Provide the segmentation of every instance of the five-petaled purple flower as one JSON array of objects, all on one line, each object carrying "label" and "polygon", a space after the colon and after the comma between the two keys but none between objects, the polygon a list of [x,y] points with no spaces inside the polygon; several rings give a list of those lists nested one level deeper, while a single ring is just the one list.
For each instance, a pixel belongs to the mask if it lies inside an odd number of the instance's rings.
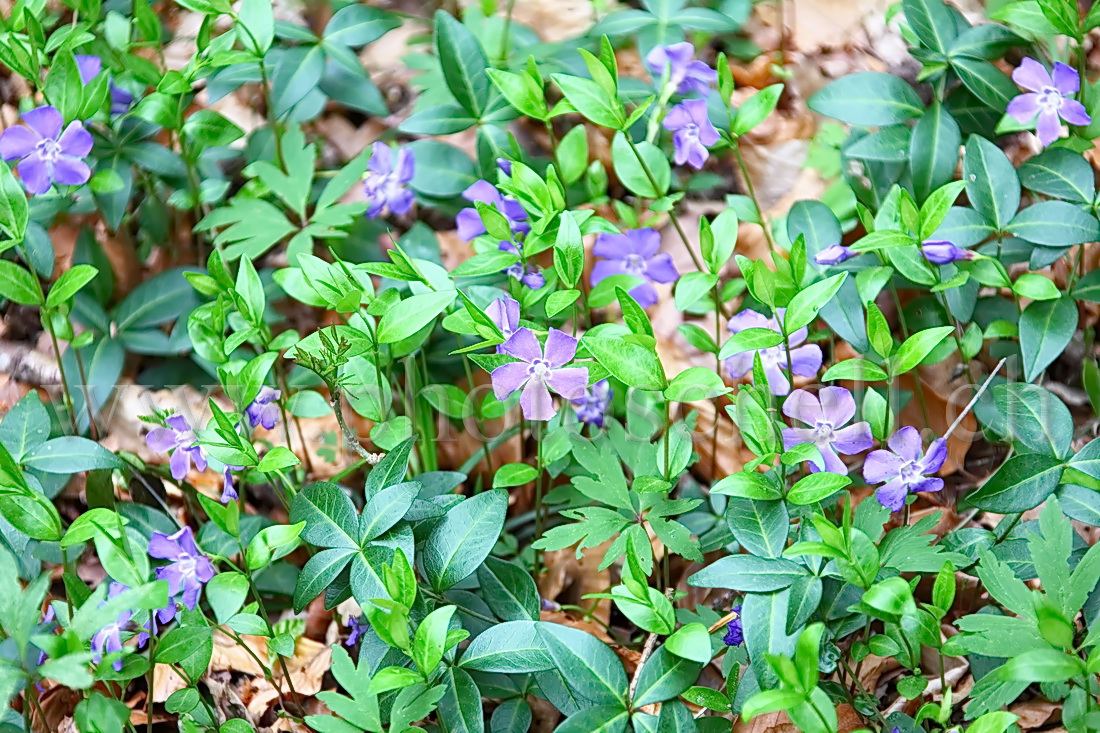
[{"label": "five-petaled purple flower", "polygon": [[738,615],[727,623],[727,632],[723,639],[723,643],[727,646],[740,646],[744,641],[742,620],[741,613],[742,607],[740,604],[730,609]]},{"label": "five-petaled purple flower", "polygon": [[189,610],[193,610],[197,605],[203,584],[208,582],[215,576],[215,569],[209,557],[201,553],[195,543],[190,527],[186,527],[169,536],[159,532],[153,532],[149,544],[149,555],[155,558],[169,560],[170,564],[157,568],[155,572],[157,578],[168,581],[170,596],[174,597],[182,593],[182,602]]},{"label": "five-petaled purple flower", "polygon": [[92,151],[93,138],[80,121],[74,121],[62,130],[64,121],[60,112],[52,106],[43,106],[29,111],[21,117],[26,126],[12,126],[0,134],[0,157],[5,161],[20,160],[17,169],[27,191],[33,195],[43,194],[49,190],[51,182],[63,185],[81,185],[87,182],[91,175],[90,167],[82,160]]},{"label": "five-petaled purple flower", "polygon": [[605,415],[613,393],[607,379],[601,379],[587,388],[582,398],[572,400],[577,418],[582,423],[600,427],[604,427]]},{"label": "five-petaled purple flower", "polygon": [[[802,345],[808,334],[808,328],[802,327],[789,336],[790,354],[790,368],[794,375],[805,377],[815,376],[822,365],[823,357],[820,347],[815,344]],[[785,372],[788,368],[788,357],[784,344],[758,350],[772,394],[779,396],[787,395],[790,390],[790,383]],[[769,318],[756,311],[744,310],[730,318],[728,328],[734,335],[748,328],[763,328],[783,333],[776,318]],[[752,372],[755,351],[746,351],[728,358],[725,363],[732,378],[739,379]],[[778,318],[783,318],[784,309],[777,309]]]},{"label": "five-petaled purple flower", "polygon": [[[79,75],[83,84],[87,85],[98,76],[102,69],[102,61],[98,56],[82,54],[78,54],[74,56],[77,66]],[[109,80],[109,90],[111,101],[110,111],[113,116],[125,113],[133,102],[134,98],[130,92],[116,85],[113,80]]]},{"label": "five-petaled purple flower", "polygon": [[708,117],[706,99],[689,99],[671,108],[663,121],[663,126],[673,132],[674,158],[675,165],[682,165],[686,163],[697,170],[703,167],[709,155],[707,147],[718,142],[721,136]]},{"label": "five-petaled purple flower", "polygon": [[929,445],[927,452],[922,455],[922,439],[917,429],[909,425],[897,431],[888,441],[890,450],[879,449],[869,454],[864,462],[863,475],[868,484],[886,483],[875,492],[877,500],[892,511],[898,511],[904,506],[908,493],[940,491],[944,483],[941,478],[929,476],[941,468],[947,456],[946,439],[938,438]]},{"label": "five-petaled purple flower", "polygon": [[145,437],[149,448],[158,452],[173,451],[170,460],[171,476],[178,481],[187,477],[192,460],[199,472],[207,470],[207,462],[202,449],[197,443],[195,433],[182,415],[176,414],[166,418],[167,427],[154,429]]},{"label": "five-petaled purple flower", "polygon": [[710,85],[717,80],[717,72],[701,61],[694,60],[694,46],[686,41],[674,44],[654,47],[645,58],[645,65],[655,80],[661,79],[667,70],[668,74],[668,84],[680,94],[687,94],[694,91],[704,96],[708,95]]},{"label": "five-petaled purple flower", "polygon": [[939,265],[943,265],[962,260],[973,260],[978,258],[978,252],[961,248],[948,241],[938,240],[928,240],[921,245],[922,253],[929,262]]},{"label": "five-petaled purple flower", "polygon": [[276,401],[281,398],[281,391],[265,385],[263,385],[255,398],[246,409],[245,413],[252,428],[262,425],[267,430],[273,429],[279,417],[279,406]]},{"label": "five-petaled purple flower", "polygon": [[[471,185],[461,195],[469,201],[486,203],[494,206],[508,221],[513,232],[525,234],[531,229],[527,222],[528,216],[520,203],[510,198],[504,197],[489,181],[481,180]],[[487,231],[475,206],[460,211],[456,218],[456,223],[459,237],[468,242]]]},{"label": "five-petaled purple flower", "polygon": [[[506,294],[490,303],[486,309],[486,313],[491,321],[496,325],[505,340],[509,339],[519,327],[520,309],[520,303],[509,295]],[[497,352],[500,353],[499,345]]]},{"label": "five-petaled purple flower", "polygon": [[502,271],[507,275],[533,290],[537,290],[545,286],[545,277],[537,267],[525,265],[523,261],[522,246],[512,241],[502,241],[498,246],[498,250],[512,253],[522,259]]},{"label": "five-petaled purple flower", "polygon": [[658,294],[652,283],[671,283],[678,279],[679,275],[669,254],[658,252],[660,245],[660,234],[652,228],[642,228],[619,234],[602,233],[597,236],[592,252],[594,256],[603,259],[595,264],[591,273],[591,284],[594,286],[606,278],[614,275],[627,274],[642,278],[643,282],[629,290],[630,294],[644,309],[654,305],[658,299]]},{"label": "five-petaled purple flower", "polygon": [[1069,66],[1059,62],[1054,64],[1053,74],[1049,73],[1038,61],[1025,57],[1012,74],[1012,80],[1027,91],[1013,98],[1007,106],[1006,113],[1021,124],[1028,124],[1037,117],[1036,134],[1044,147],[1049,145],[1060,137],[1062,120],[1071,125],[1084,126],[1092,122],[1083,104],[1069,97],[1080,89],[1080,80],[1078,72]]},{"label": "five-petaled purple flower", "polygon": [[368,218],[376,218],[383,215],[387,212],[398,215],[405,215],[414,203],[414,194],[407,186],[414,176],[415,170],[415,160],[413,151],[406,147],[399,147],[395,152],[385,142],[377,141],[372,145],[372,152],[363,186],[364,193],[370,202],[367,213]]},{"label": "five-petaled purple flower", "polygon": [[828,247],[820,251],[815,257],[815,263],[822,265],[836,265],[858,255],[859,253],[851,250],[848,246],[837,244]]},{"label": "five-petaled purple flower", "polygon": [[855,415],[856,405],[850,391],[842,387],[831,386],[822,388],[816,396],[803,389],[794,390],[786,399],[782,408],[785,415],[806,424],[809,428],[784,428],[782,432],[785,451],[799,444],[811,443],[819,448],[823,461],[823,466],[815,459],[811,460],[811,472],[826,471],[843,475],[847,475],[847,468],[837,454],[851,455],[863,452],[874,445],[870,425],[866,422],[861,422],[845,427]]},{"label": "five-petaled purple flower", "polygon": [[[129,610],[124,610],[115,620],[108,623],[94,634],[90,642],[93,663],[98,665],[105,655],[123,651],[123,644],[121,638],[121,633],[131,620],[133,613]],[[127,590],[126,586],[112,580],[108,587],[107,599],[111,599]],[[121,657],[113,662],[112,667],[117,671],[121,671],[124,662]],[[100,604],[106,604],[106,600]]]},{"label": "five-petaled purple flower", "polygon": [[568,400],[576,400],[584,396],[588,380],[588,369],[584,367],[563,367],[572,360],[576,351],[578,340],[554,328],[550,328],[544,348],[530,329],[520,328],[500,348],[501,352],[516,357],[519,361],[503,364],[492,371],[491,380],[496,398],[502,401],[518,390],[523,389],[520,403],[523,415],[527,420],[548,421],[556,415],[549,389]]},{"label": "five-petaled purple flower", "polygon": [[348,638],[344,642],[344,646],[353,646],[359,639],[370,627],[368,623],[362,620],[360,616],[351,616],[348,620],[347,625],[350,631]]}]

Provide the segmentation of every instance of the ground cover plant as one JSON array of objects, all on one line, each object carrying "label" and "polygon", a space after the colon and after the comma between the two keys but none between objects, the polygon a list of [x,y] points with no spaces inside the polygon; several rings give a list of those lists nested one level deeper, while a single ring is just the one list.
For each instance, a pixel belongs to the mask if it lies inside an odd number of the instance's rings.
[{"label": "ground cover plant", "polygon": [[1100,14],[1068,0],[1011,0],[974,8],[923,0],[855,11],[878,20],[874,53],[846,48],[843,35],[814,46],[787,2],[644,0],[638,5],[580,4],[582,21],[563,30],[570,3],[315,3],[300,7],[255,0],[21,0],[0,4],[0,297],[4,298],[0,438],[0,723],[3,730],[442,733],[764,731],[927,733],[1100,729],[1100,377],[1094,331],[1100,315],[1100,199],[1093,165],[1100,121],[1095,34]]}]

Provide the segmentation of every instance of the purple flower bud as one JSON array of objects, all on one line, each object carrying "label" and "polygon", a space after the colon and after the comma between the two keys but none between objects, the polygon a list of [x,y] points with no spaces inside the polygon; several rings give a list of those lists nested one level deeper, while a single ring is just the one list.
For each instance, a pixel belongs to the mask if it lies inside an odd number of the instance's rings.
[{"label": "purple flower bud", "polygon": [[958,247],[947,241],[934,240],[922,243],[922,251],[926,259],[933,264],[943,265],[962,260],[974,260],[978,256],[976,252]]},{"label": "purple flower bud", "polygon": [[[520,303],[509,295],[505,294],[501,297],[492,301],[486,309],[486,313],[499,330],[505,340],[509,339],[519,327]],[[497,350],[500,353],[499,346]]]},{"label": "purple flower bud", "polygon": [[[532,290],[537,290],[545,286],[545,277],[536,266],[525,266],[523,262],[517,262],[502,271],[508,276],[519,281]],[[498,246],[498,250],[509,252],[514,254],[522,259],[522,246],[510,241],[502,241]]]},{"label": "purple flower bud", "polygon": [[414,193],[406,186],[412,179],[415,172],[415,158],[412,150],[407,147],[400,147],[395,151],[379,140],[372,145],[372,153],[363,187],[364,193],[370,202],[367,214],[368,218],[377,218],[387,212],[399,215],[407,214],[414,201]]},{"label": "purple flower bud", "polygon": [[727,632],[723,639],[725,646],[740,646],[744,641],[741,613],[742,606],[738,605],[730,609],[737,614],[737,617],[729,621],[727,625]]},{"label": "purple flower bud", "polygon": [[276,401],[281,398],[281,391],[264,385],[251,404],[246,408],[245,413],[250,424],[253,429],[261,425],[268,430],[273,429],[278,420],[279,414],[279,406]]},{"label": "purple flower bud", "polygon": [[512,170],[512,161],[505,158],[497,158],[496,161],[499,170],[507,176],[511,176]]},{"label": "purple flower bud", "polygon": [[52,183],[63,185],[82,185],[91,178],[91,170],[83,160],[90,153],[93,145],[93,138],[80,121],[73,121],[63,130],[63,116],[54,106],[42,106],[24,113],[22,119],[26,126],[11,126],[0,135],[0,157],[5,161],[19,160],[17,170],[27,191],[34,196],[48,191]]},{"label": "purple flower bud", "polygon": [[238,492],[236,491],[234,478],[232,472],[244,470],[242,466],[227,465],[224,466],[223,475],[223,491],[220,498],[221,503],[226,504],[239,498]]},{"label": "purple flower bud", "polygon": [[369,623],[362,621],[361,617],[357,616],[349,617],[347,625],[350,631],[348,638],[344,642],[344,646],[353,646],[359,639],[370,627]]},{"label": "purple flower bud", "polygon": [[815,256],[815,263],[822,265],[837,265],[859,254],[853,251],[848,247],[843,245],[837,244],[824,249]]}]

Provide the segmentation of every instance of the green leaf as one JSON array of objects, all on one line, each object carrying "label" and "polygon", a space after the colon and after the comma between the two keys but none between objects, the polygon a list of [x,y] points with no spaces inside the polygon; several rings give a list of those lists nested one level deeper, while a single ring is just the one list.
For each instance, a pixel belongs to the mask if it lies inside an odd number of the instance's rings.
[{"label": "green leaf", "polygon": [[948,326],[930,328],[914,333],[899,347],[896,353],[888,361],[891,376],[897,376],[903,374],[913,369],[921,363],[954,329]]},{"label": "green leaf", "polygon": [[[624,186],[631,192],[644,198],[656,199],[668,193],[671,177],[671,170],[668,158],[661,149],[645,140],[634,144],[639,154],[635,155],[625,132],[617,132],[612,141],[612,160],[616,174]],[[639,161],[639,155],[644,162]]]},{"label": "green leaf", "polygon": [[377,335],[379,343],[386,344],[396,343],[412,336],[431,323],[453,303],[456,293],[452,290],[437,292],[429,292],[415,295],[391,305],[379,321]]},{"label": "green leaf", "polygon": [[78,436],[64,436],[49,440],[35,448],[23,460],[24,465],[47,473],[60,474],[69,474],[97,469],[120,468],[124,465],[115,454],[94,441]]},{"label": "green leaf", "polygon": [[581,346],[587,349],[597,361],[613,375],[629,386],[647,390],[664,390],[668,385],[660,360],[655,351],[636,343],[617,338],[587,335],[581,339]]},{"label": "green leaf", "polygon": [[50,288],[46,301],[47,307],[54,308],[68,301],[82,288],[98,274],[97,268],[84,264],[73,266],[64,272]]},{"label": "green leaf", "polygon": [[1019,212],[1006,227],[1013,235],[1037,244],[1052,246],[1069,246],[1094,241],[1100,237],[1100,225],[1095,216],[1087,213],[1077,206],[1063,201],[1041,201],[1026,208]]},{"label": "green leaf", "polygon": [[359,523],[359,540],[361,545],[377,538],[394,526],[405,516],[420,493],[421,485],[419,481],[410,481],[393,485],[379,491],[371,496],[361,515]]},{"label": "green leaf", "polygon": [[1043,387],[1024,383],[1009,383],[993,386],[994,400],[998,410],[1004,415],[1008,437],[1018,441],[1037,453],[1059,458],[1066,458],[1070,452],[1074,426],[1069,410],[1057,396]]},{"label": "green leaf", "polygon": [[512,72],[491,68],[487,70],[488,76],[512,106],[523,115],[539,120],[544,120],[548,118],[549,112],[543,90],[529,74]]},{"label": "green leaf", "polygon": [[872,362],[861,359],[848,359],[832,365],[821,378],[825,381],[847,380],[860,381],[879,381],[888,379],[887,373],[880,367]]},{"label": "green leaf", "polygon": [[416,169],[412,180],[408,185],[417,193],[434,198],[450,198],[458,196],[467,188],[478,180],[473,162],[467,154],[455,146],[433,139],[421,139],[408,144],[408,148],[413,152],[416,162]]},{"label": "green leaf", "polygon": [[952,57],[951,66],[968,90],[988,106],[999,112],[1003,112],[1011,99],[1019,93],[1017,87],[1005,73],[988,61],[962,56]]},{"label": "green leaf", "polygon": [[296,583],[293,602],[295,612],[299,613],[313,600],[328,588],[344,568],[356,551],[350,548],[334,548],[320,551],[310,558],[300,572]]},{"label": "green leaf", "polygon": [[552,669],[555,663],[541,637],[536,633],[537,623],[533,621],[510,621],[491,626],[473,639],[461,656],[459,666],[465,669],[483,672],[508,674],[513,673],[532,673]]},{"label": "green leaf", "polygon": [[769,592],[786,588],[809,573],[802,565],[785,559],[771,559],[745,555],[722,557],[688,579],[688,584],[697,587],[722,588],[747,592]]},{"label": "green leaf", "polygon": [[996,145],[977,135],[972,135],[967,141],[963,163],[963,180],[967,180],[967,195],[972,205],[988,223],[998,228],[1004,228],[1015,217],[1020,201],[1020,185],[1015,169],[1007,157]]},{"label": "green leaf", "polygon": [[622,706],[628,683],[625,671],[617,655],[605,644],[586,632],[554,623],[540,622],[536,626],[538,635],[573,696],[581,698],[585,707],[603,705]]},{"label": "green leaf", "polygon": [[679,402],[689,402],[712,399],[717,396],[729,393],[730,389],[726,387],[721,377],[712,369],[701,367],[690,367],[673,378],[664,392],[666,399]]},{"label": "green leaf", "polygon": [[324,547],[358,549],[359,545],[358,540],[358,518],[351,500],[340,487],[335,484],[324,482],[315,482],[306,486],[291,502],[290,521],[294,523],[305,521],[306,525],[301,535],[302,539],[314,545]]},{"label": "green leaf", "polygon": [[434,35],[436,52],[448,87],[458,102],[475,118],[481,118],[489,102],[490,84],[486,70],[489,65],[479,42],[469,29],[448,12],[441,10],[434,15]]},{"label": "green leaf", "polygon": [[736,136],[744,135],[759,125],[774,109],[784,88],[784,84],[773,84],[756,92],[738,107],[731,123],[731,131]]},{"label": "green leaf", "polygon": [[923,45],[942,54],[947,52],[951,47],[960,30],[955,14],[942,0],[903,0],[902,5],[905,17],[914,33]]},{"label": "green leaf", "polygon": [[167,664],[178,664],[192,680],[199,680],[206,671],[210,661],[213,649],[212,627],[204,626],[182,626],[174,629],[164,636],[159,643],[156,650],[156,662]]},{"label": "green leaf", "polygon": [[882,72],[862,72],[844,76],[834,81],[811,97],[808,104],[813,111],[850,124],[868,127],[896,124],[918,117],[923,113],[924,107],[918,95],[909,84],[899,77]]},{"label": "green leaf", "polygon": [[444,730],[448,733],[484,733],[484,715],[481,691],[469,673],[460,668],[447,667],[442,675],[441,682],[445,689],[445,693],[439,701],[437,713]]},{"label": "green leaf", "polygon": [[523,463],[510,463],[502,466],[498,469],[493,478],[493,489],[506,488],[523,485],[531,482],[539,475],[539,471],[533,466]]},{"label": "green leaf", "polygon": [[27,269],[13,262],[6,260],[0,260],[0,296],[21,305],[43,305],[36,279]]},{"label": "green leaf", "polygon": [[[918,202],[923,201],[934,191],[950,181],[954,175],[958,161],[958,151],[961,144],[960,128],[949,112],[939,104],[934,104],[915,125],[910,143],[908,159],[913,178],[915,196]],[[930,238],[938,223],[926,231],[922,213],[921,237],[925,239]],[[913,0],[912,4],[923,3],[932,4],[939,0]]]},{"label": "green leaf", "polygon": [[1056,490],[1061,478],[1063,467],[1061,460],[1038,454],[1026,454],[1011,457],[980,487],[963,498],[959,505],[1004,514],[1027,511],[1039,505]]},{"label": "green leaf", "polygon": [[815,283],[799,291],[790,302],[784,315],[783,329],[786,334],[791,335],[801,328],[808,325],[817,317],[819,312],[833,297],[840,288],[847,276],[848,272],[841,272],[826,279]]},{"label": "green leaf", "polygon": [[508,503],[507,492],[500,490],[491,490],[466,499],[450,509],[429,535],[422,555],[424,571],[433,588],[439,591],[446,590],[473,573],[488,555],[498,538],[503,525]]},{"label": "green leaf", "polygon": [[1063,682],[1084,672],[1084,661],[1077,657],[1055,649],[1038,649],[1026,652],[1010,659],[1001,667],[994,672],[998,679],[1006,681],[1048,682],[1052,683]]},{"label": "green leaf", "polygon": [[237,18],[244,31],[240,35],[244,44],[258,55],[262,57],[270,47],[274,37],[274,8],[268,0],[243,0],[240,7]]},{"label": "green leaf", "polygon": [[[705,626],[699,623],[692,623],[675,632],[644,664],[638,674],[638,682],[632,703],[636,707],[674,699],[697,680],[703,664],[699,659],[705,656],[708,663],[711,656],[711,642]],[[676,650],[692,656],[680,655]]]},{"label": "green leaf", "polygon": [[1057,300],[1039,301],[1029,304],[1020,317],[1019,322],[1020,345],[1026,380],[1033,381],[1063,352],[1075,333],[1078,321],[1078,311],[1075,301],[1070,297],[1066,296]]},{"label": "green leaf", "polygon": [[326,43],[354,47],[361,47],[373,42],[388,32],[400,26],[401,21],[396,15],[374,7],[356,4],[351,4],[341,8],[332,15],[325,27],[323,36]]},{"label": "green leaf", "polygon": [[43,541],[59,541],[63,535],[61,518],[53,502],[39,492],[21,493],[6,491],[0,494],[0,514],[18,530],[32,539]]},{"label": "green leaf", "polygon": [[816,503],[834,494],[851,483],[851,479],[846,476],[824,471],[823,472],[813,473],[798,480],[787,494],[787,501],[797,505],[807,505]]},{"label": "green leaf", "polygon": [[625,124],[626,120],[622,105],[617,98],[611,99],[599,84],[589,79],[565,74],[552,74],[551,78],[574,109],[593,123],[616,130],[621,130]]},{"label": "green leaf", "polygon": [[249,591],[248,579],[243,574],[236,572],[222,572],[214,576],[207,585],[205,592],[207,601],[213,611],[218,624],[224,623],[239,611]]},{"label": "green leaf", "polygon": [[1024,186],[1032,191],[1056,198],[1083,204],[1091,203],[1095,195],[1095,187],[1092,168],[1082,155],[1067,148],[1048,148],[1042,153],[1027,160],[1017,171]]}]

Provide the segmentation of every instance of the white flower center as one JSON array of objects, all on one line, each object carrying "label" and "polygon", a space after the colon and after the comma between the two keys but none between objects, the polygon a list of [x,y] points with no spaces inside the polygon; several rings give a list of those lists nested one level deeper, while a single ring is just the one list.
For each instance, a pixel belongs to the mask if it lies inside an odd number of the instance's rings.
[{"label": "white flower center", "polygon": [[40,157],[46,162],[53,163],[57,161],[61,154],[61,144],[56,140],[51,138],[47,138],[40,141],[36,144],[36,149]]},{"label": "white flower center", "polygon": [[1043,88],[1039,95],[1039,99],[1038,103],[1041,109],[1049,112],[1051,111],[1056,112],[1060,110],[1063,102],[1063,95],[1054,87],[1047,86]]},{"label": "white flower center", "polygon": [[834,426],[832,422],[824,421],[820,421],[815,424],[813,442],[818,445],[827,444],[831,443],[834,435]]},{"label": "white flower center", "polygon": [[548,362],[543,359],[535,359],[529,367],[529,374],[532,378],[539,379],[543,379],[550,372],[550,366]]},{"label": "white flower center", "polygon": [[917,461],[910,460],[903,463],[899,470],[899,477],[905,484],[914,484],[923,478],[923,474]]},{"label": "white flower center", "polygon": [[624,268],[628,274],[642,276],[646,272],[647,266],[643,256],[636,254],[628,254],[624,259]]},{"label": "white flower center", "polygon": [[196,573],[196,559],[192,557],[186,556],[177,561],[178,568],[182,574],[188,577],[193,577]]}]

